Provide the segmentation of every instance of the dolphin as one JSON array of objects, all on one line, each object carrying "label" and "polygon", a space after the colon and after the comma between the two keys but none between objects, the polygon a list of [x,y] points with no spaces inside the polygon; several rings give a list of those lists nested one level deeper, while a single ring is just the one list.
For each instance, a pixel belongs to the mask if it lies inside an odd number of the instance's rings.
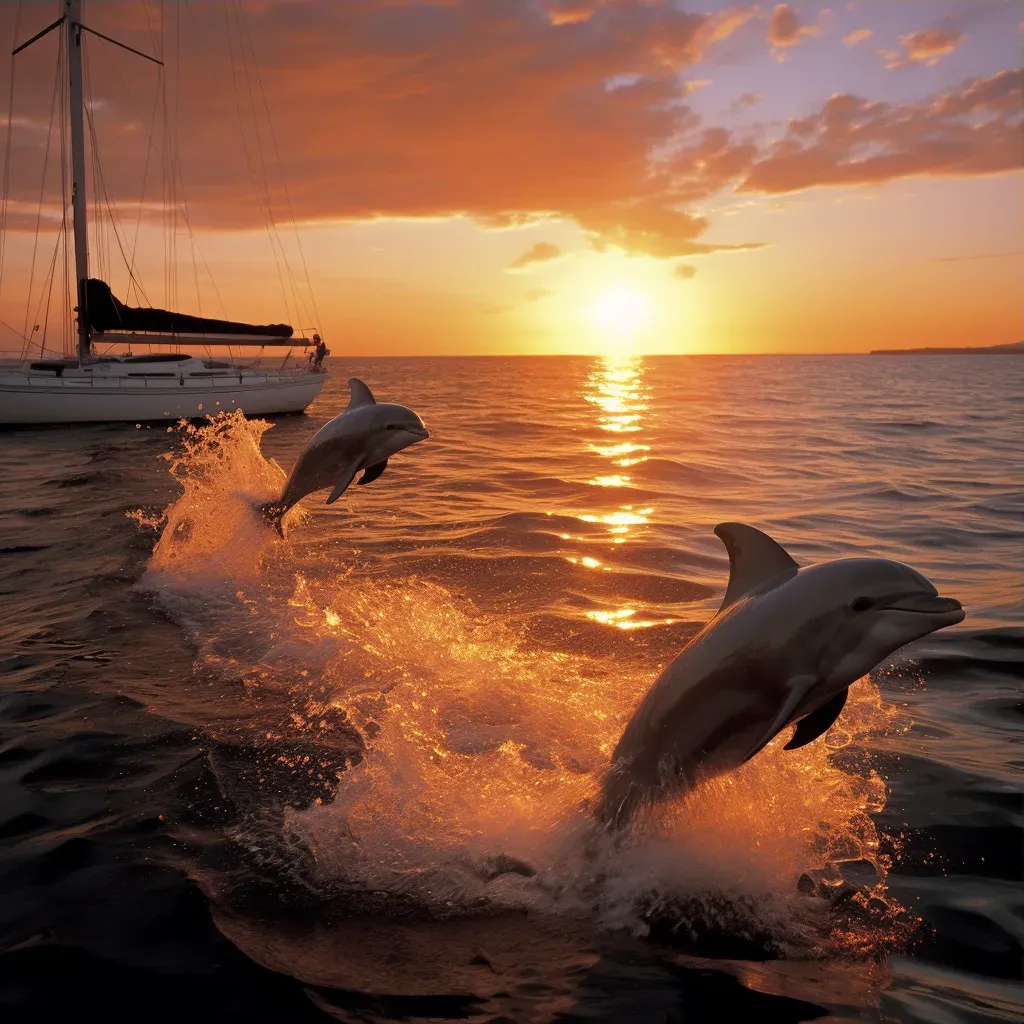
[{"label": "dolphin", "polygon": [[703,780],[734,769],[761,751],[781,730],[796,722],[796,729],[784,750],[799,748],[826,733],[842,711],[850,685],[904,645],[965,618],[959,601],[941,596],[926,578],[906,564],[882,558],[841,558],[801,567],[769,536],[746,524],[725,522],[714,529],[729,551],[730,579],[720,610],[662,673],[634,712],[614,751],[596,811],[597,819],[612,830],[626,827],[638,811],[660,799],[692,789]]},{"label": "dolphin", "polygon": [[362,485],[372,482],[384,472],[392,455],[427,438],[428,432],[417,414],[402,405],[377,403],[368,386],[356,377],[348,381],[351,399],[345,411],[320,428],[304,447],[290,473],[280,498],[259,507],[264,519],[281,531],[281,521],[290,508],[310,492],[333,486],[326,503],[331,505],[344,493],[360,470],[364,473],[357,482]]}]

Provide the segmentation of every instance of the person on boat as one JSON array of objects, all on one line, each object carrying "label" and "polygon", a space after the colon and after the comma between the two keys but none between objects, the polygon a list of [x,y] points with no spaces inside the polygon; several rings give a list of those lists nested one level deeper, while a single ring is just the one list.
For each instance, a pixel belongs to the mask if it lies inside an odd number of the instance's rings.
[{"label": "person on boat", "polygon": [[309,358],[313,372],[322,372],[322,365],[324,358],[330,353],[326,345],[318,334],[315,332],[312,339],[314,344],[314,351],[309,354]]}]

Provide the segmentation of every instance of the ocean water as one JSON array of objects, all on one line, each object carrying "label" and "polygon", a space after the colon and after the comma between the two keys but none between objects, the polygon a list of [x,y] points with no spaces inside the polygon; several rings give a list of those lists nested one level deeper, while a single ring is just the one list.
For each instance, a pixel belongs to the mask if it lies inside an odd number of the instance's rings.
[{"label": "ocean water", "polygon": [[[1024,1011],[1023,753],[1024,361],[954,356],[569,359],[331,359],[329,383],[308,414],[267,424],[225,416],[201,428],[108,425],[0,433],[0,997],[4,1021],[97,1017],[113,1020],[805,1021],[1018,1021]],[[728,562],[712,528],[732,519],[769,531],[802,563],[854,553],[906,560],[965,605],[967,621],[903,650],[852,689],[847,709],[823,741],[786,753],[778,740],[739,771],[661,809],[621,843],[595,842],[588,811],[615,741],[647,686],[719,606]],[[289,516],[283,540],[258,523],[251,504],[272,497],[309,435],[345,407],[350,374],[423,415],[432,437],[395,457],[381,479],[327,507],[320,492]]]}]

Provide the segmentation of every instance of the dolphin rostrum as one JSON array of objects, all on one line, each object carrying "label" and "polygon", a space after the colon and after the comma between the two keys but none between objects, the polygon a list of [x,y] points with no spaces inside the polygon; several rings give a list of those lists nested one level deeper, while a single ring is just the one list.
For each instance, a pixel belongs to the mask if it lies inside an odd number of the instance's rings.
[{"label": "dolphin rostrum", "polygon": [[429,436],[419,416],[402,405],[377,403],[367,385],[357,378],[348,380],[351,396],[346,410],[323,426],[306,444],[292,469],[280,498],[259,507],[263,517],[280,531],[282,518],[292,506],[312,491],[334,486],[326,503],[331,505],[342,495],[360,470],[364,472],[357,484],[368,484],[382,474],[387,466],[389,457]]},{"label": "dolphin rostrum", "polygon": [[624,828],[638,811],[662,798],[691,789],[702,780],[732,770],[755,755],[789,724],[798,723],[786,750],[812,742],[830,728],[843,709],[849,686],[903,645],[965,618],[961,603],[941,596],[927,579],[905,564],[881,558],[843,558],[800,567],[778,543],[755,528],[739,523],[724,523],[714,529],[728,550],[731,575],[721,609],[663,672],[640,703],[617,744],[597,811],[597,818],[611,828]]}]

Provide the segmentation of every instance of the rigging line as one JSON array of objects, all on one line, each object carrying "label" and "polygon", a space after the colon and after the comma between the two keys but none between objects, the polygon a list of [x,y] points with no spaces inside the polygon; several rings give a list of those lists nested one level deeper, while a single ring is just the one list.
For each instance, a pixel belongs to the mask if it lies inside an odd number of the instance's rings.
[{"label": "rigging line", "polygon": [[[283,253],[279,256],[279,246],[275,246],[275,232],[273,222],[273,213],[269,198],[269,194],[264,183],[264,192],[261,194],[254,161],[250,154],[245,136],[235,62],[228,11],[227,0],[225,0],[225,17],[231,54],[231,65],[237,115],[240,135],[242,139],[254,194],[261,213],[278,276],[286,318],[291,319],[288,295],[285,285],[285,277],[282,271],[281,257]],[[242,62],[242,70],[245,71],[244,55],[239,37],[239,57]],[[258,130],[256,136],[256,149],[259,153]]]},{"label": "rigging line", "polygon": [[[265,204],[265,224],[278,273],[287,316],[291,320],[286,282],[292,286],[292,301],[294,305],[296,323],[301,322],[302,313],[286,253],[276,224],[270,192],[269,181],[263,156],[259,124],[250,75],[238,13],[237,5],[232,1],[232,9],[238,35],[238,51],[249,99],[248,109],[251,113],[255,142],[256,153],[259,159],[263,188],[262,198]],[[252,167],[254,189],[259,196],[259,184],[255,179],[255,160]]]},{"label": "rigging line", "polygon": [[[146,152],[139,203],[139,210],[136,220],[135,229],[131,251],[131,258],[127,261],[130,279],[128,292],[126,297],[130,302],[131,290],[135,286],[139,299],[144,299],[147,304],[152,305],[134,276],[135,259],[151,156],[156,147],[153,138],[153,133],[159,97],[159,87],[154,94],[153,108],[150,115],[149,128],[146,134],[147,140]],[[117,78],[131,106],[136,119],[140,125],[144,123],[132,93],[120,72],[116,61],[109,60],[109,65]],[[157,74],[163,76],[163,65],[160,61],[160,69]],[[124,231],[126,242],[128,235]]]},{"label": "rigging line", "polygon": [[[48,306],[50,295],[52,291],[52,281],[61,239],[58,232],[47,272],[42,281],[39,300],[36,307],[35,314],[30,321],[33,326],[31,332],[26,331],[29,337],[29,348],[39,325],[40,313],[44,307],[43,300],[47,298],[47,319],[48,317]],[[27,354],[27,349],[23,349],[22,360]],[[47,286],[49,281],[49,291]]]},{"label": "rigging line", "polygon": [[93,226],[96,244],[95,253],[99,278],[108,282],[110,269],[109,241],[107,237],[107,229],[103,218],[102,197],[100,190],[102,171],[99,161],[99,154],[93,117],[92,102],[90,47],[82,45],[83,82],[83,106],[90,131],[90,159],[93,183],[97,186],[93,189],[92,203],[93,215]]},{"label": "rigging line", "polygon": [[247,16],[244,7],[240,6],[242,21],[246,34],[259,89],[276,158],[290,218],[295,236],[315,322],[319,330],[321,325],[314,292],[294,211],[280,150],[259,68],[259,63],[256,58]]},{"label": "rigging line", "polygon": [[[195,234],[192,228],[188,204],[188,196],[183,176],[180,155],[177,168],[182,201],[182,206],[190,242],[190,249],[192,260],[193,272],[197,301],[198,313],[202,317],[202,303],[198,270],[198,265],[196,259],[197,242]],[[193,30],[198,34],[198,27],[195,22],[195,16],[189,5],[188,0],[184,0],[184,6],[188,10]]]},{"label": "rigging line", "polygon": [[[134,268],[145,200],[145,196],[151,158],[157,147],[154,138],[156,116],[159,102],[161,83],[158,81],[158,87],[154,95],[153,108],[151,112],[145,161],[139,200],[139,205],[131,251],[130,265]],[[160,75],[162,80],[163,74],[161,69]]]},{"label": "rigging line", "polygon": [[[46,296],[45,313],[40,341],[40,356],[44,356],[51,307],[53,286],[56,275],[57,256],[59,251],[62,233],[58,232],[51,261],[49,273],[49,285]],[[42,304],[42,295],[39,302]]]},{"label": "rigging line", "polygon": [[172,232],[171,236],[174,303],[170,308],[176,309],[178,305],[178,264],[177,253],[178,231],[178,212],[177,169],[179,160],[180,96],[180,8],[175,4],[174,13],[174,66],[173,125],[170,168],[172,188]]},{"label": "rigging line", "polygon": [[[227,309],[218,287],[216,279],[201,247],[198,236],[193,231],[191,235],[213,290],[223,318],[230,319]],[[212,62],[209,66],[212,72],[215,84],[214,89],[216,94],[221,95],[226,91],[227,85],[219,72],[220,62]],[[228,345],[229,358],[234,359],[233,348]],[[149,0],[143,0],[145,4]],[[188,6],[188,0],[186,0],[186,6]],[[191,232],[191,223],[189,227]]]},{"label": "rigging line", "polygon": [[[0,294],[2,294],[2,286],[7,234],[7,224],[13,127],[13,117],[15,86],[15,60],[13,54],[10,61],[9,100],[7,118],[2,193],[0,197]],[[14,31],[14,39],[18,37],[23,0],[19,0],[15,16]]]},{"label": "rigging line", "polygon": [[54,88],[51,104],[51,112],[44,158],[36,223],[26,308],[25,333],[28,333],[28,322],[31,310],[31,297],[34,280],[36,262],[46,182],[46,173],[48,165],[57,97],[59,89],[61,60],[59,55],[57,71],[55,75]]},{"label": "rigging line", "polygon": [[[300,300],[298,288],[274,216],[266,164],[263,155],[263,147],[259,124],[259,119],[252,84],[252,76],[249,70],[249,63],[246,59],[243,17],[241,6],[238,0],[232,0],[236,24],[238,28],[239,48],[242,59],[257,145],[257,150],[274,237],[280,250],[287,278],[292,290],[292,296],[295,307],[297,322],[301,322],[304,315],[304,303]],[[255,67],[255,56],[253,52],[252,60]]]},{"label": "rigging line", "polygon": [[288,300],[277,252],[268,220],[268,211],[264,209],[258,186],[254,165],[250,155],[244,131],[232,40],[228,8],[228,0],[224,0],[223,6],[232,80],[232,91],[236,109],[237,125],[244,155],[255,195],[268,236],[272,253],[278,273],[286,315],[288,317]]},{"label": "rigging line", "polygon": [[172,254],[172,262],[171,266],[174,300],[174,304],[168,308],[174,309],[178,308],[178,207],[179,203],[177,174],[180,163],[180,91],[181,69],[181,19],[180,8],[175,4],[174,13],[174,84],[173,107],[173,129],[171,137],[171,162],[170,166],[172,193],[172,232],[171,236]]},{"label": "rigging line", "polygon": [[190,241],[190,252],[192,260],[194,281],[199,315],[202,316],[202,303],[199,284],[198,267],[196,260],[196,239],[192,228],[184,191],[184,183],[179,162],[177,169],[179,183],[182,195],[182,212],[188,237]]},{"label": "rigging line", "polygon": [[149,0],[142,0],[143,9],[146,20],[147,29],[150,34],[154,50],[162,60],[163,55],[162,50],[162,40],[159,34],[154,27]]},{"label": "rigging line", "polygon": [[[167,309],[174,309],[171,299],[170,241],[170,230],[171,218],[168,175],[168,155],[170,147],[170,123],[167,98],[169,73],[162,76],[161,103],[163,138],[163,151],[161,164],[162,228],[164,287],[164,304]],[[161,1],[159,9],[160,43],[161,56],[165,56],[166,32],[166,5]]]},{"label": "rigging line", "polygon": [[169,273],[171,300],[170,310],[178,308],[178,206],[177,169],[179,158],[180,95],[180,9],[174,5],[173,64],[174,68],[171,116],[169,123],[168,146],[169,162],[168,166],[169,180],[170,217],[169,252]]},{"label": "rigging line", "polygon": [[[25,342],[31,341],[23,335],[19,330],[11,325],[1,318],[0,319],[0,325],[5,327]],[[26,349],[22,349],[23,353]],[[24,354],[21,358],[24,359]]]},{"label": "rigging line", "polygon": [[[109,216],[110,226],[129,274],[128,292],[134,286],[137,292],[151,305],[145,292],[133,271],[133,262],[127,257],[121,235],[125,235],[126,245],[126,233],[115,211],[110,188],[106,177],[100,152],[98,134],[91,109],[87,107],[86,111],[89,128],[97,180],[102,190],[103,196]],[[125,88],[126,93],[131,97],[115,66],[115,72]],[[108,258],[108,270],[111,269]]]},{"label": "rigging line", "polygon": [[184,214],[190,239],[195,250],[198,254],[208,275],[222,313],[225,319],[228,319],[227,311],[217,285],[211,269],[203,253],[197,236],[192,227],[187,207],[184,208]]},{"label": "rigging line", "polygon": [[[188,195],[185,186],[181,162],[180,153],[176,164],[177,182],[180,187],[181,205],[190,242],[190,253],[192,261],[194,283],[196,292],[197,304],[199,315],[202,316],[202,303],[196,257],[196,242],[195,235],[192,229],[188,205]],[[189,13],[192,18],[193,29],[195,28],[194,15],[190,9]],[[188,1],[184,0],[184,7],[189,8]]]},{"label": "rigging line", "polygon": [[[71,278],[68,237],[69,185],[71,185],[71,177],[68,166],[69,152],[67,143],[68,125],[70,114],[69,105],[62,103],[60,109],[59,125],[60,143],[60,169],[62,214],[61,219],[61,230],[63,241],[63,274],[61,332],[61,346],[63,354],[70,354],[70,330],[74,303],[71,300]],[[67,74],[61,74],[61,95],[67,95]],[[65,72],[69,71],[65,64]],[[77,295],[77,281],[75,286]]]},{"label": "rigging line", "polygon": [[91,111],[87,107],[87,118],[95,161],[97,189],[97,203],[101,194],[107,209],[110,227],[128,271],[129,279],[129,288],[132,284],[151,306],[140,283],[134,274],[121,239],[123,231],[113,205],[109,188],[100,158],[97,133]]}]

